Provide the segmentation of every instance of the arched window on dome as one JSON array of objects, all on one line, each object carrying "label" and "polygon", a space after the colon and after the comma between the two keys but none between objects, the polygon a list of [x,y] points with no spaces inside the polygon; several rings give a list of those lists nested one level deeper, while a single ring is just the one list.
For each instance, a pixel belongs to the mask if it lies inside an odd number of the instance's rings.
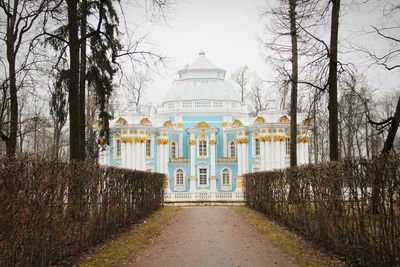
[{"label": "arched window on dome", "polygon": [[183,191],[184,189],[184,171],[181,169],[177,169],[175,172],[175,191]]},{"label": "arched window on dome", "polygon": [[232,140],[229,145],[229,157],[234,158],[236,158],[236,145],[234,141]]},{"label": "arched window on dome", "polygon": [[170,155],[171,159],[175,159],[176,157],[177,145],[175,141],[172,141],[170,147]]}]

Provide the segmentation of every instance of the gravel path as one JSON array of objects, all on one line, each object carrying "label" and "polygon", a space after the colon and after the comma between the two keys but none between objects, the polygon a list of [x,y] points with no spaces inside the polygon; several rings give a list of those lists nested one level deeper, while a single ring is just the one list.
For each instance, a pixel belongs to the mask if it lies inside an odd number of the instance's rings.
[{"label": "gravel path", "polygon": [[138,253],[138,254],[130,266],[185,266],[189,267],[200,266],[296,266],[289,258],[273,246],[263,241],[261,237],[242,220],[230,207],[199,206],[197,207],[183,207],[178,210],[177,214],[165,227],[160,235],[154,239],[150,245]]}]

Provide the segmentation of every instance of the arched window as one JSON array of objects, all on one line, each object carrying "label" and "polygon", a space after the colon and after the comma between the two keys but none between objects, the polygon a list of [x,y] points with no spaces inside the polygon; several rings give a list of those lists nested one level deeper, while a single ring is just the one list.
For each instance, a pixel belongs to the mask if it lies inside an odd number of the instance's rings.
[{"label": "arched window", "polygon": [[145,145],[146,151],[146,157],[150,157],[152,156],[151,149],[151,139],[147,139],[146,142],[146,147]]},{"label": "arched window", "polygon": [[236,158],[236,145],[234,141],[231,141],[230,144],[230,157],[232,158]]},{"label": "arched window", "polygon": [[177,158],[176,157],[176,142],[174,141],[172,141],[170,147],[170,154],[171,152],[170,157],[173,159]]},{"label": "arched window", "polygon": [[229,169],[225,168],[224,170],[223,168],[222,175],[222,186],[230,186],[231,184],[230,173]]},{"label": "arched window", "polygon": [[175,176],[175,188],[179,190],[182,190],[184,186],[184,171],[182,169],[178,169],[177,171],[176,169]]}]

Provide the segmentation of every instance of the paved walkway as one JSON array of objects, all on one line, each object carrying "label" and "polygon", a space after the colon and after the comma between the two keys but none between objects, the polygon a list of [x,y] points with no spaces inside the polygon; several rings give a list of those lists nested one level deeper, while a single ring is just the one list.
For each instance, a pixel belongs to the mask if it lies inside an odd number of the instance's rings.
[{"label": "paved walkway", "polygon": [[131,266],[186,266],[190,267],[199,266],[296,266],[287,256],[271,245],[264,242],[261,237],[242,220],[230,207],[200,206],[196,207],[183,207],[179,209],[177,214],[165,227],[160,235],[154,239],[151,245],[139,252]]}]

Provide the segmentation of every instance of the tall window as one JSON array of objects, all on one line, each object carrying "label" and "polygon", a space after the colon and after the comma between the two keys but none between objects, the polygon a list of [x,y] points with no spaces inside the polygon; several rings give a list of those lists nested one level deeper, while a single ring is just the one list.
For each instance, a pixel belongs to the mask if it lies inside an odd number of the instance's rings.
[{"label": "tall window", "polygon": [[199,168],[199,184],[202,185],[207,185],[207,168]]},{"label": "tall window", "polygon": [[230,157],[232,158],[236,158],[236,145],[234,141],[231,141],[230,144]]},{"label": "tall window", "polygon": [[286,138],[285,145],[286,145],[285,147],[285,151],[286,155],[290,155],[290,138]]},{"label": "tall window", "polygon": [[199,143],[199,156],[202,157],[206,157],[207,155],[207,141],[205,140],[200,140]]},{"label": "tall window", "polygon": [[176,157],[176,143],[174,140],[172,143],[171,141],[170,154],[171,152],[170,157],[173,159],[177,158]]},{"label": "tall window", "polygon": [[222,172],[222,185],[225,186],[229,186],[230,184],[230,174],[229,170],[225,168]]},{"label": "tall window", "polygon": [[175,185],[178,186],[183,186],[184,182],[184,173],[182,169],[178,169],[176,172],[175,177]]},{"label": "tall window", "polygon": [[116,141],[116,157],[121,157],[121,141],[122,140],[118,139]]},{"label": "tall window", "polygon": [[254,138],[254,143],[255,143],[254,147],[255,151],[254,152],[255,156],[259,156],[260,154],[260,139],[258,138]]},{"label": "tall window", "polygon": [[146,157],[151,157],[151,139],[147,139],[146,142]]}]

